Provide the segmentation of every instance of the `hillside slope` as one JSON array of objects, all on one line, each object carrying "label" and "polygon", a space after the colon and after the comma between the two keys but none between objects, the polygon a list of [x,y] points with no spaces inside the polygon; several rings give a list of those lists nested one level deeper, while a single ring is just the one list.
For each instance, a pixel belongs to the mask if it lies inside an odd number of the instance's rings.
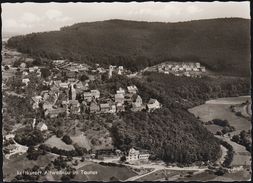
[{"label": "hillside slope", "polygon": [[151,97],[162,103],[162,108],[151,113],[143,112],[126,112],[120,114],[120,120],[116,120],[113,124],[111,131],[114,144],[118,149],[125,150],[134,147],[138,147],[149,150],[156,157],[165,161],[170,162],[191,163],[197,161],[203,161],[210,160],[215,161],[219,155],[219,143],[215,137],[202,125],[200,121],[187,111],[191,107],[202,104],[207,100],[219,97],[225,97],[243,95],[248,94],[250,86],[249,79],[235,77],[205,78],[199,78],[193,79],[185,77],[179,77],[158,73],[147,72],[143,78],[130,79],[123,76],[115,75],[110,79],[106,80],[106,85],[100,86],[98,90],[103,91],[114,92],[120,87],[125,88],[130,85],[136,85],[139,93],[144,103],[148,102]]},{"label": "hillside slope", "polygon": [[198,61],[215,71],[225,74],[240,75],[249,75],[250,71],[249,67],[250,59],[250,21],[246,19],[234,18],[225,18],[219,19],[202,20],[174,23],[141,22],[120,20],[112,20],[88,23],[80,23],[70,26],[61,28],[61,31],[56,31],[30,34],[26,36],[20,36],[9,39],[8,45],[19,49],[19,51],[51,58],[65,57],[78,62],[109,64],[120,64],[132,70],[141,69],[149,65],[153,65],[169,59],[170,60]]}]

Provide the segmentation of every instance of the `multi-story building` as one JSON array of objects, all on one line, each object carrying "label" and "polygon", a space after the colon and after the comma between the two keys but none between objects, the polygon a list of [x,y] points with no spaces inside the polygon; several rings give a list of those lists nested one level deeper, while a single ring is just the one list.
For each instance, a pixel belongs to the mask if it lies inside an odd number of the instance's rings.
[{"label": "multi-story building", "polygon": [[133,148],[131,148],[128,153],[127,160],[127,161],[131,161],[144,160],[148,160],[150,155],[147,151],[140,151]]}]

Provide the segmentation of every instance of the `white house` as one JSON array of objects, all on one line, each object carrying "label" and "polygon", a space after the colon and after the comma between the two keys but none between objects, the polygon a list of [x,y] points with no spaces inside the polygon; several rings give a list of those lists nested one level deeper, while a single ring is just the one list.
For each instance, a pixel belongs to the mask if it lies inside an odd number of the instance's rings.
[{"label": "white house", "polygon": [[150,99],[147,105],[147,108],[149,112],[150,112],[161,107],[161,104],[155,99]]},{"label": "white house", "polygon": [[69,87],[69,83],[65,82],[61,82],[63,83],[59,83],[60,88],[68,88]]},{"label": "white house", "polygon": [[26,67],[26,63],[22,62],[24,63],[21,63],[20,66],[21,68],[25,68]]},{"label": "white house", "polygon": [[206,72],[206,71],[205,67],[200,67],[201,72]]},{"label": "white house", "polygon": [[125,90],[124,89],[120,87],[119,90],[116,91],[117,94],[123,94],[124,95],[125,94]]},{"label": "white house", "polygon": [[150,156],[150,154],[148,152],[144,151],[142,152],[140,152],[139,156],[139,160],[148,160]]},{"label": "white house", "polygon": [[99,90],[92,90],[90,91],[92,96],[96,98],[99,98],[100,97],[100,93]]},{"label": "white house", "polygon": [[48,128],[46,124],[42,122],[41,122],[37,124],[37,129],[41,131],[45,131],[49,129]]},{"label": "white house", "polygon": [[113,104],[112,106],[111,104],[111,108],[109,112],[111,113],[115,113],[116,111],[116,105]]},{"label": "white house", "polygon": [[133,148],[132,147],[129,151],[127,158],[126,156],[127,161],[131,161],[142,160],[148,160],[150,155],[147,151],[140,151]]},{"label": "white house", "polygon": [[22,78],[22,83],[25,83],[26,87],[30,81],[29,78],[24,78],[23,80]]},{"label": "white house", "polygon": [[137,93],[138,90],[136,86],[134,85],[130,86],[127,86],[127,89],[129,93],[133,93],[133,94]]},{"label": "white house", "polygon": [[32,97],[33,103],[34,101],[32,108],[33,106],[33,109],[39,108],[39,102],[42,101],[42,97],[40,96],[36,96]]},{"label": "white house", "polygon": [[194,71],[196,72],[200,70],[197,68],[193,68],[193,72]]},{"label": "white house", "polygon": [[34,72],[36,70],[32,67],[29,67],[29,72]]},{"label": "white house", "polygon": [[24,71],[22,73],[23,76],[27,76],[28,74],[28,72]]},{"label": "white house", "polygon": [[123,66],[119,66],[118,69],[118,74],[121,75],[122,75],[123,71]]},{"label": "white house", "polygon": [[134,149],[135,148],[131,148],[129,151],[127,158],[127,161],[134,161],[139,159],[139,156],[140,152],[139,151]]},{"label": "white house", "polygon": [[122,94],[115,94],[115,102],[118,103],[122,103],[123,105],[125,98],[124,100],[124,95]]}]

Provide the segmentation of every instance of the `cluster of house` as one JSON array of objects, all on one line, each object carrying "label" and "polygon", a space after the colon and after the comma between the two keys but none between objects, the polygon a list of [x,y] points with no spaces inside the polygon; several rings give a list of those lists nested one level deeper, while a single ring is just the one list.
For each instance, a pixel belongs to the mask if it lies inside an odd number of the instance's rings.
[{"label": "cluster of house", "polygon": [[35,76],[41,77],[41,71],[39,67],[37,66],[30,67],[25,69],[26,65],[25,63],[21,63],[20,68],[22,68],[22,83],[23,83],[27,86],[30,81],[29,77],[29,73],[34,73],[37,75]]},{"label": "cluster of house", "polygon": [[[4,76],[11,76],[16,72],[19,70],[22,72],[22,82],[26,85],[27,85],[29,81],[28,74],[32,72],[36,73],[39,78],[41,75],[40,68],[36,66],[31,67],[27,67],[27,64],[32,62],[35,60],[32,58],[22,56],[22,54],[21,53],[14,50],[9,49],[5,47],[3,47],[2,52],[5,64],[1,65],[2,67],[2,71],[4,71]],[[14,60],[14,64],[16,61],[20,61],[20,62],[19,66],[16,66],[12,65],[12,64]],[[5,69],[6,66],[9,69]],[[10,77],[5,77],[8,78]]]},{"label": "cluster of house", "polygon": [[125,111],[127,107],[134,112],[144,110],[142,109],[147,109],[147,111],[151,112],[161,107],[161,104],[155,99],[150,99],[146,105],[143,104],[142,99],[137,93],[138,89],[135,85],[128,86],[126,92],[123,88],[119,88],[114,95],[110,98],[100,97],[100,90],[90,90],[87,82],[84,86],[82,81],[77,80],[73,82],[63,82],[59,80],[47,83],[51,89],[42,91],[40,95],[32,97],[32,104],[34,109],[42,108],[44,112],[44,116],[52,118],[67,114],[94,113],[114,113],[121,112]]},{"label": "cluster of house", "polygon": [[22,62],[18,68],[16,67],[12,67],[11,65],[7,65],[9,69],[10,70],[4,72],[12,72],[14,73],[17,72],[17,71],[19,68],[22,73],[22,77],[21,75],[22,83],[23,83],[27,86],[30,81],[29,76],[29,74],[34,73],[37,75],[35,76],[41,77],[41,71],[39,67],[37,66],[30,67],[28,68],[26,67],[26,63],[24,62]]},{"label": "cluster of house", "polygon": [[201,66],[201,64],[197,62],[198,63],[188,62],[165,62],[152,67],[147,68],[143,71],[158,72],[166,74],[172,74],[176,76],[196,77],[201,77],[201,74],[205,72],[206,72],[206,70],[204,66]]}]

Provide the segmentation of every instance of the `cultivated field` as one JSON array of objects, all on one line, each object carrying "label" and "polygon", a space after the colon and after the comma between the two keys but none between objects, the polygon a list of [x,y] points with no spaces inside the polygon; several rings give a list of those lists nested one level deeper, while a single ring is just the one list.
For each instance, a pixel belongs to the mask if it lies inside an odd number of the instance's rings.
[{"label": "cultivated field", "polygon": [[[231,133],[231,135],[238,134],[243,130],[247,131],[252,128],[251,127],[251,122],[248,120],[244,118],[237,116],[232,112],[231,113],[230,107],[231,105],[240,104],[251,98],[249,97],[243,96],[245,97],[240,97],[222,98],[214,100],[207,101],[205,104],[189,109],[189,111],[200,118],[200,120],[206,122],[212,120],[216,118],[223,120],[228,120],[228,121],[230,125],[235,127],[236,131]],[[205,125],[206,128],[212,132],[215,133],[220,128],[216,125]]]},{"label": "cultivated field", "polygon": [[207,101],[206,100],[206,104],[226,104],[231,105],[240,104],[248,100],[252,100],[250,98],[250,96],[241,96],[239,97],[233,97],[221,98]]},{"label": "cultivated field", "polygon": [[[228,120],[228,121],[230,125],[235,127],[236,131],[230,133],[232,137],[234,134],[238,134],[243,130],[247,131],[252,128],[251,127],[251,121],[248,120],[242,117],[237,116],[230,110],[230,106],[233,105],[240,104],[248,100],[251,100],[249,96],[245,96],[241,97],[238,97],[224,98],[213,100],[207,101],[206,104],[201,105],[193,108],[189,110],[189,111],[200,118],[200,120],[206,122],[212,120],[216,118],[224,120]],[[245,149],[245,147],[236,143],[231,141],[230,139],[225,137],[217,136],[219,138],[227,142],[232,145],[235,152],[233,160],[231,164],[231,166],[235,166],[250,165],[251,161],[251,156],[249,152]],[[216,133],[217,130],[222,129],[222,128],[216,125],[205,125],[206,128],[213,133]]]}]

